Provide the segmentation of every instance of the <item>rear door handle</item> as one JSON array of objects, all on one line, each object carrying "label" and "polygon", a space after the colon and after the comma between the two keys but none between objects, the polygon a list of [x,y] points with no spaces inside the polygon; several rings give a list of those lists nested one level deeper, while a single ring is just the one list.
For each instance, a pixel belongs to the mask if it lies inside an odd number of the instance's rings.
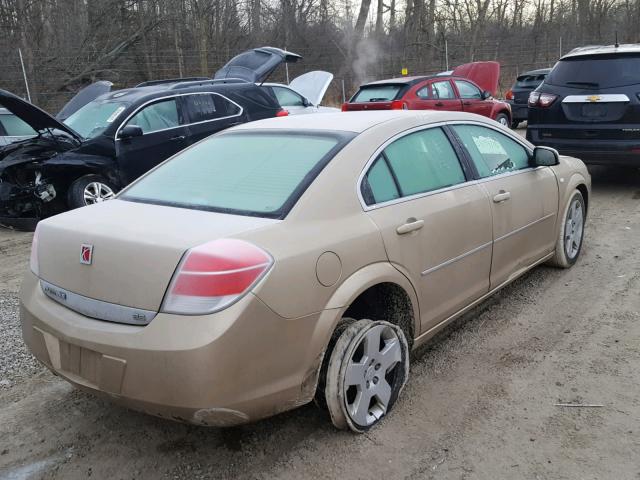
[{"label": "rear door handle", "polygon": [[178,141],[185,140],[186,138],[186,136],[182,135],[178,135],[180,136],[175,136],[170,138],[171,141]]},{"label": "rear door handle", "polygon": [[397,227],[396,231],[398,235],[402,235],[407,234],[420,229],[424,226],[424,220],[417,220],[414,218],[409,218],[406,223],[398,227]]},{"label": "rear door handle", "polygon": [[495,203],[501,203],[506,201],[510,199],[512,197],[511,196],[510,192],[501,191],[493,197],[494,204]]}]

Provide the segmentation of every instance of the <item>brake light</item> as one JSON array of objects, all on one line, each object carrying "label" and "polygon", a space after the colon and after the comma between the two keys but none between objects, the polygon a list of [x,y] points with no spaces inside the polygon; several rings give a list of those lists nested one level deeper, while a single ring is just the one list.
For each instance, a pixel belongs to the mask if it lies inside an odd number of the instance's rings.
[{"label": "brake light", "polygon": [[289,115],[289,112],[287,110],[283,109],[282,109],[276,113],[276,117],[285,117]]},{"label": "brake light", "polygon": [[529,95],[528,104],[531,107],[549,108],[547,107],[551,106],[555,102],[558,96],[553,94],[533,92]]},{"label": "brake light", "polygon": [[243,240],[229,239],[219,239],[193,248],[187,251],[173,276],[162,306],[162,312],[169,313],[191,315],[209,314],[226,308],[240,299],[261,279],[272,266],[273,261],[268,253],[256,246]]},{"label": "brake light", "polygon": [[346,102],[342,104],[341,109],[342,112],[348,111],[348,103]]},{"label": "brake light", "polygon": [[33,236],[30,257],[30,270],[37,276],[39,276],[39,272],[38,249],[39,225],[37,225]]},{"label": "brake light", "polygon": [[391,102],[391,109],[394,110],[408,110],[408,105],[404,102],[400,100],[395,100]]},{"label": "brake light", "polygon": [[508,90],[505,95],[506,100],[513,100],[514,98],[514,96],[512,90]]}]

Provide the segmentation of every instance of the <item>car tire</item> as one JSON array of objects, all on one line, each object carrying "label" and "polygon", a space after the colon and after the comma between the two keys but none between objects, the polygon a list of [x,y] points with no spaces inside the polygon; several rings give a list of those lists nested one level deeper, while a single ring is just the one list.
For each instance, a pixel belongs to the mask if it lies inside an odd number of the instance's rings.
[{"label": "car tire", "polygon": [[586,207],[582,193],[576,189],[571,195],[569,200],[563,210],[561,227],[558,236],[554,255],[548,263],[553,266],[561,268],[569,268],[576,262],[581,252],[584,235],[584,227],[586,215]]},{"label": "car tire", "polygon": [[107,200],[111,199],[115,196],[116,190],[114,186],[107,180],[103,177],[98,175],[85,175],[75,180],[70,186],[67,193],[67,204],[70,209],[78,208],[96,203],[100,203]]},{"label": "car tire", "polygon": [[506,127],[510,126],[510,120],[508,115],[504,113],[500,113],[496,116],[495,121]]},{"label": "car tire", "polygon": [[516,120],[513,120],[511,123],[511,128],[513,129],[517,129],[521,122]]},{"label": "car tire", "polygon": [[374,426],[391,411],[408,378],[409,372],[409,352],[408,343],[401,328],[386,321],[359,320],[349,323],[337,336],[333,349],[329,353],[324,390],[325,402],[333,424],[339,429],[349,429],[357,433],[364,433]]}]

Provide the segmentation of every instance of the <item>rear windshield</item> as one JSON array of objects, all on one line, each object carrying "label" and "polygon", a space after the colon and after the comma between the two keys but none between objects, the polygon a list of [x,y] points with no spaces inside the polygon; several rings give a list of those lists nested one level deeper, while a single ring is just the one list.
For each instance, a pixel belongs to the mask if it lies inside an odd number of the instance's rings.
[{"label": "rear windshield", "polygon": [[530,87],[534,88],[544,81],[546,74],[535,74],[533,75],[527,74],[518,77],[515,86],[521,88],[525,88]]},{"label": "rear windshield", "polygon": [[274,132],[265,133],[251,132],[233,133],[212,137],[182,152],[125,190],[119,199],[188,208],[271,218],[283,218],[315,177],[326,164],[351,137],[339,134],[303,132]]},{"label": "rear windshield", "polygon": [[602,55],[602,56],[570,58],[558,62],[546,79],[547,84],[577,88],[606,88],[640,84],[640,55]]},{"label": "rear windshield", "polygon": [[395,100],[402,89],[403,89],[404,85],[374,85],[372,86],[365,86],[361,88],[351,100],[351,103],[385,101],[390,101]]}]

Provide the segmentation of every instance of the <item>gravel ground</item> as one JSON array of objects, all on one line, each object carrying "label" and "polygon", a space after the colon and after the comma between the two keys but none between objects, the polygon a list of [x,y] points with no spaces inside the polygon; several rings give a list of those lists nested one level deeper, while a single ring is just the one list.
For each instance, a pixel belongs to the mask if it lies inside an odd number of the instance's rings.
[{"label": "gravel ground", "polygon": [[[11,384],[0,389],[0,479],[162,479],[229,478],[254,479],[351,478],[593,480],[600,479],[640,480],[640,248],[640,173],[626,170],[594,169],[594,193],[583,253],[577,264],[569,270],[538,267],[448,327],[415,356],[408,385],[393,412],[375,430],[360,436],[335,431],[323,414],[310,405],[255,424],[229,429],[210,429],[178,424],[132,412],[76,390],[30,361],[20,342],[16,316],[16,295],[20,276],[28,260],[29,235],[0,231],[0,336],[0,372]],[[563,408],[556,403],[602,404],[601,408]]]}]

